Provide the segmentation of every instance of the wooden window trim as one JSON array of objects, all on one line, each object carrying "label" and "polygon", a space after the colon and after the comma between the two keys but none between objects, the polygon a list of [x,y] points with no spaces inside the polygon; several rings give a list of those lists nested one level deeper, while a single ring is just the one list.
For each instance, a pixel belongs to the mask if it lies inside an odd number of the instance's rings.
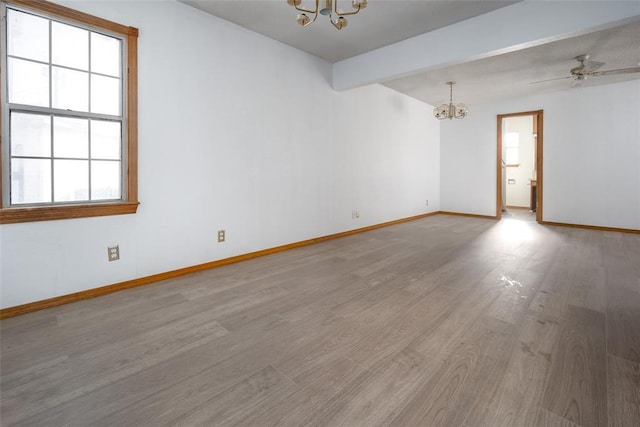
[{"label": "wooden window trim", "polygon": [[[126,160],[127,178],[127,196],[126,200],[114,202],[15,207],[5,207],[2,182],[4,172],[0,173],[0,224],[55,220],[137,213],[138,199],[138,104],[137,47],[138,29],[126,26],[63,6],[43,0],[2,0],[5,4],[21,6],[81,24],[87,25],[117,33],[125,37],[127,49],[127,95],[126,99],[127,117],[127,156]],[[0,114],[0,129],[4,126]],[[2,163],[2,154],[0,149],[0,170]],[[0,144],[5,142],[0,140]]]}]

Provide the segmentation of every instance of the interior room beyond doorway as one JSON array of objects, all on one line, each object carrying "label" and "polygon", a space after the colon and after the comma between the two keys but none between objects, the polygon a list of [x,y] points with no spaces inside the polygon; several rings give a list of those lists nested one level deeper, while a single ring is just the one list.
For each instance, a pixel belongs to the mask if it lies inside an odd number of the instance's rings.
[{"label": "interior room beyond doorway", "polygon": [[514,211],[518,211],[522,214],[526,213],[537,221],[541,221],[541,203],[542,181],[541,177],[542,145],[542,111],[528,112],[498,115],[498,155],[497,164],[498,168],[497,215],[498,219],[504,215],[512,215]]},{"label": "interior room beyond doorway", "polygon": [[532,191],[531,184],[536,178],[534,155],[535,148],[535,136],[533,132],[533,116],[508,117],[504,121],[503,148],[503,160],[505,164],[505,205],[506,209],[514,208],[531,209],[531,195]]}]

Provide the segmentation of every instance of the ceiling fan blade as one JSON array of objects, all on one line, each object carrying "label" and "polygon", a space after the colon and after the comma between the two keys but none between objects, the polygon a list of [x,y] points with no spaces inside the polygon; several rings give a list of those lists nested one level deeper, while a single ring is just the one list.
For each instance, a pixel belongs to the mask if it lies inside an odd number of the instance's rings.
[{"label": "ceiling fan blade", "polygon": [[595,71],[605,65],[606,64],[602,62],[592,61],[585,61],[583,71],[585,73],[590,73]]},{"label": "ceiling fan blade", "polygon": [[575,79],[571,82],[571,86],[572,88],[577,87],[581,87],[584,81],[584,79],[580,80],[581,79]]},{"label": "ceiling fan blade", "polygon": [[613,70],[597,71],[590,73],[589,74],[593,76],[610,75],[625,74],[632,73],[636,73],[640,72],[640,67],[631,67],[633,68],[619,69]]},{"label": "ceiling fan blade", "polygon": [[566,77],[562,77],[549,79],[533,82],[528,83],[531,84],[535,84],[547,82],[552,81],[561,80],[571,78],[573,78],[573,76],[564,76]]}]

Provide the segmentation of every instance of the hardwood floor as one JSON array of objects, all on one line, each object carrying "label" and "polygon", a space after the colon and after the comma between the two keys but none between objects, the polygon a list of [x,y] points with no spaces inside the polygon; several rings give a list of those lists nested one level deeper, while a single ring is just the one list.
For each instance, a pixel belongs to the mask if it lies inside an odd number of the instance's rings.
[{"label": "hardwood floor", "polygon": [[330,241],[142,287],[0,321],[0,421],[2,425],[113,425],[376,426],[640,426],[640,235],[537,225],[526,212],[499,221],[439,215]]}]

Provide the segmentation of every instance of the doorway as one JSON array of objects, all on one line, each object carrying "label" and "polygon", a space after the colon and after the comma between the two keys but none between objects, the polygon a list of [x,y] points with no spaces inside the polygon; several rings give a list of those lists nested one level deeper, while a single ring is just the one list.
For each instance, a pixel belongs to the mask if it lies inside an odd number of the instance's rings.
[{"label": "doorway", "polygon": [[536,222],[542,222],[543,204],[543,178],[542,174],[543,148],[543,110],[532,111],[497,115],[497,195],[496,218],[501,219],[505,210],[509,209],[507,201],[512,203],[512,208],[535,212]]}]

